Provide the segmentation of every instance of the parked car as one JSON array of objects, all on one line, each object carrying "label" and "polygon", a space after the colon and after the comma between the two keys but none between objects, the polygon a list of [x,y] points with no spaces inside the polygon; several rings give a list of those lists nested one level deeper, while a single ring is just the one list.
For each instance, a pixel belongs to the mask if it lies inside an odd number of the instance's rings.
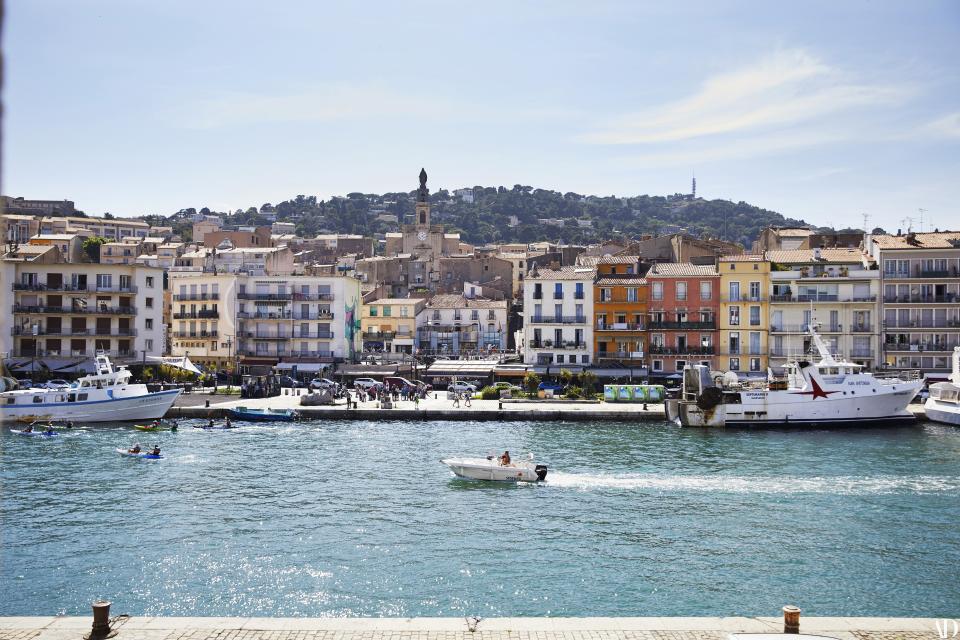
[{"label": "parked car", "polygon": [[325,389],[333,389],[337,387],[337,383],[329,379],[325,378],[315,378],[309,383],[309,387],[314,390]]},{"label": "parked car", "polygon": [[354,387],[360,389],[366,390],[368,391],[374,388],[378,388],[383,386],[384,384],[372,378],[366,377],[357,378],[354,382]]},{"label": "parked car", "polygon": [[449,391],[460,392],[464,392],[475,393],[477,389],[477,386],[471,383],[463,382],[458,381],[448,384],[447,389],[449,393]]},{"label": "parked car", "polygon": [[538,386],[538,391],[543,391],[550,390],[555,394],[559,394],[565,392],[565,387],[562,383],[556,382],[541,382]]},{"label": "parked car", "polygon": [[524,390],[520,387],[507,382],[502,381],[494,383],[493,387],[498,390],[508,390],[514,393]]},{"label": "parked car", "polygon": [[432,390],[432,386],[421,381],[414,381],[398,376],[389,376],[384,378],[384,383],[392,388],[397,387],[401,388],[405,387],[413,389],[423,389],[427,391]]},{"label": "parked car", "polygon": [[71,383],[69,381],[62,379],[52,379],[45,384],[45,387],[49,389],[56,389],[60,388],[69,387]]},{"label": "parked car", "polygon": [[282,388],[297,388],[301,386],[300,382],[288,375],[279,376],[279,386]]}]

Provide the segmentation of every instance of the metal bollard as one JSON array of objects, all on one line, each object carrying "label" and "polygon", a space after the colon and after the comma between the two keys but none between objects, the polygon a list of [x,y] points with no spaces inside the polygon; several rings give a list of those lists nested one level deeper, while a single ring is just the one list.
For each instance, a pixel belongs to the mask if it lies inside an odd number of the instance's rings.
[{"label": "metal bollard", "polygon": [[503,410],[503,405],[502,400],[499,400],[498,405],[498,410]]},{"label": "metal bollard", "polygon": [[791,605],[783,606],[784,626],[784,634],[799,634],[799,631],[801,608]]},{"label": "metal bollard", "polygon": [[91,630],[89,634],[84,637],[90,640],[96,640],[109,637],[116,634],[112,633],[109,624],[109,618],[111,602],[99,600],[92,603],[93,615],[93,622]]},{"label": "metal bollard", "polygon": [[209,408],[210,407],[210,403],[209,399],[205,401],[205,408]]}]

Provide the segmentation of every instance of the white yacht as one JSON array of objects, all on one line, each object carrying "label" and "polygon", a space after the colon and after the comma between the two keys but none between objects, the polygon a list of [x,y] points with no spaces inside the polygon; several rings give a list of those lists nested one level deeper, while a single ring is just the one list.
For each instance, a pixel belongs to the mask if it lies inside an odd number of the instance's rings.
[{"label": "white yacht", "polygon": [[54,389],[36,388],[7,391],[0,393],[0,421],[32,422],[37,421],[71,421],[83,423],[147,420],[163,417],[181,392],[179,389],[151,393],[144,384],[130,384],[132,374],[123,366],[115,369],[106,355],[97,355],[95,359],[96,373],[80,378],[68,387]]},{"label": "white yacht", "polygon": [[929,390],[929,396],[924,405],[927,418],[939,422],[960,426],[960,346],[954,348],[952,359],[952,372],[949,381],[931,384]]},{"label": "white yacht", "polygon": [[870,425],[913,422],[916,417],[905,408],[923,384],[918,372],[903,372],[896,377],[882,378],[862,371],[861,366],[831,354],[812,326],[809,333],[821,359],[815,363],[805,360],[787,363],[785,380],[770,380],[757,387],[741,385],[733,373],[724,374],[718,384],[713,381],[707,367],[700,365],[684,367],[681,400],[667,401],[667,416],[685,426],[725,426],[748,427],[777,426],[815,427],[845,425]]}]

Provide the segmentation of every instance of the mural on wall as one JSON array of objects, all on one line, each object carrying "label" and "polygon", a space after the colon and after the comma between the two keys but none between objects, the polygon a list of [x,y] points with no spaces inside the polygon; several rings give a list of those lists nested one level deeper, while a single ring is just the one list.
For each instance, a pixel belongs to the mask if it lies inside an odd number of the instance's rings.
[{"label": "mural on wall", "polygon": [[354,362],[356,353],[356,346],[361,326],[359,314],[357,311],[358,305],[357,298],[353,298],[351,303],[345,305],[344,310],[345,314],[344,327],[349,361]]}]

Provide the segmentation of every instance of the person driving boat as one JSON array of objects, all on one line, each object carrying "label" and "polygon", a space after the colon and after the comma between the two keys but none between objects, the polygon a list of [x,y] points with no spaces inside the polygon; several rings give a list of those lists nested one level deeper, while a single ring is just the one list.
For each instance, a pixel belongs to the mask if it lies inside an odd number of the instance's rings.
[{"label": "person driving boat", "polygon": [[499,457],[499,461],[501,466],[508,466],[511,462],[509,451],[505,450],[503,454]]}]

